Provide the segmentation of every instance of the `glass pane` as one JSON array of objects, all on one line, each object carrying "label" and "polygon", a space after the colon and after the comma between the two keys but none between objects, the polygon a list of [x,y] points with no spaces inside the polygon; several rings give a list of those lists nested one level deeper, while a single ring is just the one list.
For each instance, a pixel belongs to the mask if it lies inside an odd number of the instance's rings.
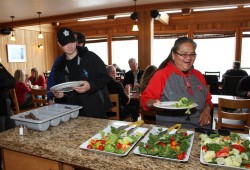
[{"label": "glass pane", "polygon": [[[243,32],[243,35],[246,35],[242,37],[242,46],[241,61],[241,67],[248,72],[249,75],[250,73],[250,49],[249,51],[250,38],[249,36],[250,32]],[[244,69],[245,68],[247,69]]]},{"label": "glass pane", "polygon": [[117,64],[119,68],[124,69],[127,71],[130,70],[128,63],[128,60],[131,58],[135,58],[137,61],[138,63],[138,40],[125,40],[121,41],[113,41],[112,44],[112,64]]},{"label": "glass pane", "polygon": [[226,38],[221,38],[201,39],[197,39],[193,40],[197,43],[197,47],[196,51],[197,55],[196,60],[194,64],[195,68],[202,72],[204,75],[205,71],[220,71],[221,75],[220,79],[221,79],[223,74],[225,73],[227,69],[231,69],[232,68],[232,64],[235,58],[234,56],[235,54],[235,38],[233,37],[228,37]]},{"label": "glass pane", "polygon": [[151,63],[157,67],[161,64],[163,60],[165,60],[168,56],[172,47],[173,47],[174,43],[176,39],[154,39],[153,44],[154,42],[153,47],[153,55],[151,59]]},{"label": "glass pane", "polygon": [[107,42],[99,42],[95,43],[87,43],[86,46],[89,50],[90,51],[94,52],[96,54],[102,59],[105,64],[108,64],[108,53],[107,48],[108,50]]}]

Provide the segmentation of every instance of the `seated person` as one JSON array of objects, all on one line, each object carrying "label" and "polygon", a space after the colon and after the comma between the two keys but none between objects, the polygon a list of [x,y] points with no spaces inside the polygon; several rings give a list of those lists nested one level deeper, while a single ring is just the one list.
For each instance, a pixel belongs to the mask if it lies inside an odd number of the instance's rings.
[{"label": "seated person", "polygon": [[21,70],[16,70],[14,74],[14,77],[16,81],[15,88],[16,93],[18,102],[20,108],[31,108],[33,107],[33,103],[32,99],[31,92],[30,88],[28,86],[25,81],[25,75],[23,71]]},{"label": "seated person", "polygon": [[226,75],[231,76],[248,76],[248,73],[244,70],[241,69],[241,63],[238,61],[234,61],[233,64],[233,68],[228,70],[223,74],[222,78],[222,82],[223,84]]},{"label": "seated person", "polygon": [[140,86],[139,84],[141,77],[143,73],[143,70],[140,70],[138,66],[138,64],[135,58],[130,58],[128,62],[129,66],[131,70],[129,70],[129,71],[125,73],[124,81],[123,83],[125,87],[125,85],[129,85],[131,86],[133,91],[139,91]]},{"label": "seated person", "polygon": [[32,68],[31,71],[31,75],[28,80],[30,81],[32,85],[36,85],[40,86],[44,88],[46,87],[46,81],[44,76],[43,75],[39,75],[38,72],[39,71],[35,68]]},{"label": "seated person", "polygon": [[143,74],[142,75],[141,79],[140,80],[140,91],[143,92],[146,88],[150,80],[154,73],[157,69],[157,67],[153,65],[149,65],[145,70]]},{"label": "seated person", "polygon": [[119,68],[117,64],[114,63],[113,65],[115,68],[117,73],[118,72],[123,73],[123,70]]},{"label": "seated person", "polygon": [[237,89],[237,95],[243,98],[250,99],[250,76],[247,76],[243,78],[239,81]]},{"label": "seated person", "polygon": [[107,87],[110,94],[119,94],[120,104],[120,109],[121,117],[126,117],[126,115],[131,114],[132,116],[132,120],[137,122],[139,114],[137,110],[138,105],[134,105],[134,103],[130,101],[130,87],[129,85],[125,86],[125,90],[121,83],[115,80],[116,76],[116,70],[114,66],[110,65],[106,66],[106,67],[108,75],[112,78]]}]

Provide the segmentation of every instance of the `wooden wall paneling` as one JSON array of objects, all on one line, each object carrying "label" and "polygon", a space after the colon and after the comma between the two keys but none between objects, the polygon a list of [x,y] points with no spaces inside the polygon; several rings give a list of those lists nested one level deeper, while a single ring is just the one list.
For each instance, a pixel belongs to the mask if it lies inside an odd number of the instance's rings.
[{"label": "wooden wall paneling", "polygon": [[151,16],[151,15],[150,11],[141,11],[139,12],[138,21],[138,28],[139,26],[138,37],[138,64],[140,68],[144,69],[149,65],[151,64],[152,50],[153,49],[152,46],[154,30],[154,20]]},{"label": "wooden wall paneling", "polygon": [[113,61],[112,60],[112,36],[109,32],[107,39],[107,44],[108,48],[107,46],[108,50],[108,65],[112,65]]},{"label": "wooden wall paneling", "polygon": [[[37,32],[35,27],[31,27],[27,28],[23,27],[24,28],[15,28],[15,32],[14,32],[16,39],[14,42],[10,41],[10,35],[0,35],[0,43],[1,41],[0,48],[1,52],[0,56],[3,64],[9,72],[10,72],[13,76],[16,69],[21,69],[23,70],[30,75],[30,72],[31,68],[36,67],[38,70],[40,75],[45,71],[52,66],[54,59],[49,59],[53,53],[56,57],[57,52],[57,48],[55,48],[55,45],[47,45],[51,48],[46,48],[45,44],[54,44],[55,38],[54,31],[52,28],[50,32],[43,33],[45,38],[39,41],[37,37],[39,32],[38,30]],[[7,48],[7,44],[13,44],[26,45],[26,56],[27,62],[19,62],[9,63],[8,61]],[[41,41],[45,47],[44,49],[38,49],[38,45]],[[48,31],[48,28],[45,30]]]},{"label": "wooden wall paneling", "polygon": [[240,28],[239,27],[236,29],[235,40],[235,46],[236,44],[235,53],[235,60],[240,61],[241,61],[241,57],[242,43],[242,33]]}]

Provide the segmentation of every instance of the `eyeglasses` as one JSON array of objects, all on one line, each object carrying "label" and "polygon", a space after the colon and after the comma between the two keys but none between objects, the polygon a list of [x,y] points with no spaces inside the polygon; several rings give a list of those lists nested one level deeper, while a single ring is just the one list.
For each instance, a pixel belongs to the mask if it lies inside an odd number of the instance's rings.
[{"label": "eyeglasses", "polygon": [[188,56],[192,58],[196,57],[197,54],[196,53],[190,54],[181,54],[175,51],[174,51],[176,54],[182,57],[187,58]]}]

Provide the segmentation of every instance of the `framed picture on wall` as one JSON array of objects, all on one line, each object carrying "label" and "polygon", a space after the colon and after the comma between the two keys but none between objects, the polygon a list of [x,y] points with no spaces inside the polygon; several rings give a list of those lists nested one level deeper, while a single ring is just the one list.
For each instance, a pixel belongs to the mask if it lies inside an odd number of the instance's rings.
[{"label": "framed picture on wall", "polygon": [[8,57],[8,62],[26,62],[26,45],[21,45],[9,44],[7,45]]}]

